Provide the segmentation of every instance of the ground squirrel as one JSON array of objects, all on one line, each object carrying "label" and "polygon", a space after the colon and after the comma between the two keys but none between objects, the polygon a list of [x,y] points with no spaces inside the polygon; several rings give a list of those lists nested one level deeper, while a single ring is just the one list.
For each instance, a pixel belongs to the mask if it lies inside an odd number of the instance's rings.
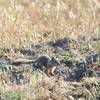
[{"label": "ground squirrel", "polygon": [[38,57],[36,60],[32,60],[21,58],[15,59],[14,62],[13,60],[11,64],[14,65],[19,66],[21,64],[32,64],[33,62],[33,69],[41,69],[41,70],[46,72],[48,74],[54,74],[54,72],[56,68],[56,67],[60,65],[60,62],[53,57],[49,58],[48,56],[42,56]]},{"label": "ground squirrel", "polygon": [[50,59],[49,57],[45,56],[40,56],[35,62],[34,66],[36,67],[34,68],[40,68],[40,69],[45,71],[47,75],[51,75],[50,74],[54,75],[54,70],[55,72],[56,67],[60,65],[60,62],[58,61],[53,57]]}]

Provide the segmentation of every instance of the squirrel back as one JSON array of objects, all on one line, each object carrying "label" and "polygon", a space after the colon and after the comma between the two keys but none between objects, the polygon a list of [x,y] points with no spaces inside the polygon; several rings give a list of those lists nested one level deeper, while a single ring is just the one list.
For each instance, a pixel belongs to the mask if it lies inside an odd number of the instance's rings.
[{"label": "squirrel back", "polygon": [[38,68],[43,70],[43,66],[45,70],[45,71],[47,74],[52,73],[53,74],[57,66],[61,65],[60,64],[53,56],[50,60],[50,58],[46,56],[40,56],[36,61],[35,66],[36,70]]},{"label": "squirrel back", "polygon": [[47,67],[47,65],[50,60],[50,58],[46,56],[40,56],[36,61],[36,66],[39,67],[43,67],[41,66]]}]

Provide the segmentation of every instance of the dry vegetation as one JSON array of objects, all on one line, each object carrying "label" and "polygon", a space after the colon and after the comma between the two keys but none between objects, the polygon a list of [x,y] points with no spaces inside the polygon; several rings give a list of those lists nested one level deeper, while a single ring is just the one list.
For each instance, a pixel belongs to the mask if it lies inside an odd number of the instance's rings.
[{"label": "dry vegetation", "polygon": [[[55,0],[57,1],[49,0],[51,1],[45,0],[0,0],[0,48],[16,48],[25,47],[23,48],[30,47],[31,45],[31,43],[36,43],[39,41],[47,41],[53,39],[60,38],[58,37],[63,37],[67,35],[71,37],[72,38],[77,38],[79,34],[84,35],[92,35],[97,34],[99,29],[98,26],[100,25],[99,21],[100,13],[100,4],[99,0],[83,0],[85,1],[77,0]],[[43,34],[47,34],[45,38]]]},{"label": "dry vegetation", "polygon": [[[0,56],[3,52],[2,49],[6,48],[10,49],[19,48],[31,48],[31,45],[40,42],[45,42],[59,38],[67,36],[77,40],[77,39],[79,35],[83,35],[87,36],[87,38],[90,36],[98,35],[100,31],[100,0],[0,0]],[[47,78],[49,77],[43,76],[40,80],[41,76],[37,81],[36,78],[32,73],[31,75],[30,84],[20,85],[19,86],[14,84],[10,85],[10,86],[5,84],[4,83],[2,88],[2,83],[0,79],[0,100],[6,100],[7,97],[8,99],[9,100],[61,100],[64,98],[63,100],[67,100],[65,97],[69,98],[68,100],[75,100],[73,99],[75,98],[68,96],[68,95],[70,91],[74,89],[74,87],[72,83],[64,81],[65,80],[59,79],[59,80],[55,77]],[[89,95],[91,99],[90,100],[95,100],[95,96],[94,95],[99,91],[100,93],[100,90],[98,90],[98,85],[100,88],[100,80],[98,79],[85,79],[84,81],[79,83],[75,83],[74,85],[78,85],[76,92],[80,94],[80,90],[83,89],[82,93],[84,93],[87,98],[87,100],[89,100],[88,95],[87,97],[87,93]],[[89,91],[87,90],[85,86],[88,82],[90,85],[94,83],[96,87],[95,89],[94,87]],[[92,81],[95,80],[95,83]],[[1,93],[2,90],[2,95]],[[85,99],[80,99],[83,100]]]}]

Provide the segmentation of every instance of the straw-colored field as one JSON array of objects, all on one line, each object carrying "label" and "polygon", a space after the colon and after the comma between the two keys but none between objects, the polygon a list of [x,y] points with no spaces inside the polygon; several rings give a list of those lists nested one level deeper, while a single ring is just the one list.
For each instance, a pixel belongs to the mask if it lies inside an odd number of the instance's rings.
[{"label": "straw-colored field", "polygon": [[40,42],[43,41],[47,41],[53,39],[53,40],[57,38],[67,36],[67,35],[73,38],[77,39],[78,35],[85,35],[90,36],[88,35],[93,35],[97,34],[100,29],[99,30],[100,21],[99,16],[100,18],[100,4],[99,0],[82,0],[84,1],[78,0],[53,0],[0,0],[0,48],[13,48],[30,47],[32,43]]}]

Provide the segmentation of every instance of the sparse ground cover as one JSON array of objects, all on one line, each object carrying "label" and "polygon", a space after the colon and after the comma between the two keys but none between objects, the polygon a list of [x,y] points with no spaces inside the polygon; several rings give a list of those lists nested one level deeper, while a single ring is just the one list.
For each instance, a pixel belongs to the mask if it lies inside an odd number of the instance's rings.
[{"label": "sparse ground cover", "polygon": [[[100,18],[99,20],[100,15],[99,13],[100,8],[100,4],[99,0],[86,0],[82,1],[76,0],[55,0],[57,1],[49,0],[51,1],[45,0],[0,0],[0,100],[99,100],[100,98],[100,54],[100,50],[99,46],[100,42],[100,36],[99,32]],[[34,64],[25,64],[11,65],[10,63],[14,60],[18,58],[25,58],[35,60],[41,55],[45,55],[51,57],[49,58],[55,57],[61,64],[56,70],[53,75],[48,77],[44,71],[39,69],[38,68],[34,70]],[[83,61],[88,59],[90,65],[86,65],[87,69],[86,69],[78,65]],[[91,61],[94,61],[92,65]]]},{"label": "sparse ground cover", "polygon": [[[44,71],[38,69],[34,69],[34,64],[27,64],[9,65],[9,60],[13,60],[12,54],[9,49],[9,52],[6,52],[6,56],[2,56],[0,59],[1,63],[0,68],[4,67],[5,68],[7,72],[4,70],[3,74],[2,73],[0,74],[5,76],[3,77],[5,78],[1,77],[1,90],[1,99],[6,100],[6,98],[9,100],[28,100],[26,99],[33,100],[50,100],[48,99],[55,100],[66,100],[83,99],[83,100],[87,99],[99,100],[100,96],[100,78],[99,74],[100,74],[99,61],[94,62],[98,68],[94,68],[91,63],[89,66],[91,66],[85,70],[84,69],[83,67],[77,65],[80,65],[81,59],[83,59],[88,60],[81,55],[88,55],[89,57],[93,57],[94,61],[95,55],[94,56],[91,54],[96,54],[94,53],[98,52],[93,49],[88,48],[88,50],[83,48],[86,44],[81,46],[77,48],[73,48],[73,43],[73,42],[64,41],[70,39],[68,38],[61,38],[63,39],[58,39],[58,40],[51,43],[51,41],[48,43],[43,43],[32,46],[30,50],[20,49],[15,50],[15,55],[17,55],[15,59],[22,57],[30,59],[37,59],[40,55],[44,55],[51,54],[50,57],[54,56],[57,60],[59,60],[61,64],[56,70],[53,76],[52,75],[48,77]],[[74,43],[75,46],[81,43],[79,43],[79,42],[75,44]],[[74,52],[78,50],[78,54]],[[94,42],[92,41],[95,45],[95,40]],[[73,75],[73,71],[74,73],[74,78]],[[31,49],[31,53],[29,53],[30,51]],[[96,73],[98,70],[98,74]],[[5,80],[7,81],[5,84]],[[61,43],[62,45],[59,44]],[[22,61],[24,60],[19,60]]]}]

